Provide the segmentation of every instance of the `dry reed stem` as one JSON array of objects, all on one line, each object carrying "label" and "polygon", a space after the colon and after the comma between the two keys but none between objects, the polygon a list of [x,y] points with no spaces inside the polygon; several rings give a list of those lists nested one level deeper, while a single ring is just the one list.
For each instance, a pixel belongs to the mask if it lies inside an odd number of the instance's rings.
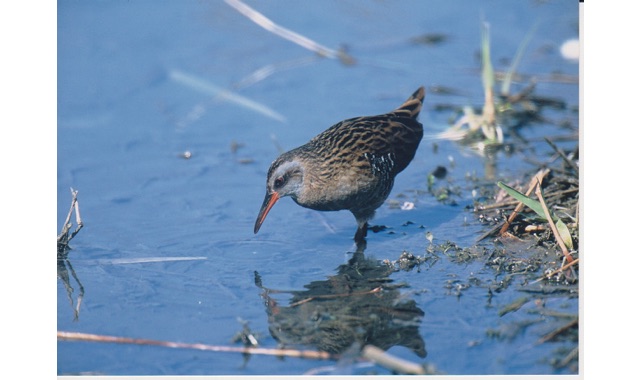
[{"label": "dry reed stem", "polygon": [[[61,232],[57,238],[58,243],[62,243],[65,244],[72,240],[79,231],[83,227],[83,223],[81,219],[78,201],[77,202],[77,197],[78,191],[71,188],[72,202],[69,211],[67,215]],[[77,226],[74,232],[70,236],[69,234],[70,228],[73,226],[70,222],[72,214],[75,212],[76,218],[76,224]]]},{"label": "dry reed stem", "polygon": [[205,351],[222,352],[229,352],[247,354],[293,357],[309,359],[324,360],[337,359],[337,356],[327,352],[307,350],[281,349],[246,347],[240,347],[222,346],[202,344],[195,344],[176,342],[133,338],[93,334],[74,332],[58,331],[57,336],[58,340],[112,343],[160,346],[164,347],[190,349]]},{"label": "dry reed stem", "polygon": [[555,237],[557,242],[561,249],[567,261],[570,263],[574,260],[573,259],[565,245],[560,235],[547,207],[544,199],[542,195],[541,182],[538,182],[535,193],[538,198],[540,202],[551,229]]}]

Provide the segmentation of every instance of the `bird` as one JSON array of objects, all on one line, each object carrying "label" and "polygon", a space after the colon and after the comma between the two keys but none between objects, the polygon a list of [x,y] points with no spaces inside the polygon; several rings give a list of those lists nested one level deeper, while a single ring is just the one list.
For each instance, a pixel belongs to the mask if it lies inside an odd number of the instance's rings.
[{"label": "bird", "polygon": [[319,211],[330,211],[349,210],[355,217],[358,226],[353,240],[357,243],[365,243],[369,222],[390,194],[396,175],[404,170],[413,159],[423,136],[423,125],[417,120],[425,97],[425,90],[422,85],[401,105],[393,111],[379,115],[355,117],[338,122],[313,138],[305,144],[283,153],[272,162],[267,174],[266,193],[254,226],[254,234],[258,233],[268,213],[279,199],[289,196],[300,206]]}]

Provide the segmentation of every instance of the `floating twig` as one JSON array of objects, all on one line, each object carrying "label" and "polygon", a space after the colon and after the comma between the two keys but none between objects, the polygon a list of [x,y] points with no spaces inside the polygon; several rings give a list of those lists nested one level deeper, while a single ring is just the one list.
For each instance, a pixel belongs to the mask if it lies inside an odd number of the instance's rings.
[{"label": "floating twig", "polygon": [[173,348],[191,349],[195,350],[219,352],[229,352],[247,354],[294,357],[300,358],[322,360],[334,360],[338,358],[336,355],[322,351],[283,349],[248,347],[241,347],[223,346],[203,344],[195,344],[167,341],[134,338],[103,335],[75,332],[57,331],[57,340],[111,343],[159,346]]}]

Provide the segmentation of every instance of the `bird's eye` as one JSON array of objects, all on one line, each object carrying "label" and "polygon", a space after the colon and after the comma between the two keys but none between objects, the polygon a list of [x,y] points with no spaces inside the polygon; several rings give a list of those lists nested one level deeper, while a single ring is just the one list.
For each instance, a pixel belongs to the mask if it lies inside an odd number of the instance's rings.
[{"label": "bird's eye", "polygon": [[276,178],[274,182],[274,187],[276,188],[280,188],[284,185],[285,181],[284,177],[283,176],[279,176],[281,177]]}]

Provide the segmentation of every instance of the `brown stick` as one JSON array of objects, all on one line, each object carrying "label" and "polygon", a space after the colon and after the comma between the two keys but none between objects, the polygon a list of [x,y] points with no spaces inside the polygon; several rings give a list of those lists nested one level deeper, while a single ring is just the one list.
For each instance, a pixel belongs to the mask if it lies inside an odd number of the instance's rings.
[{"label": "brown stick", "polygon": [[261,348],[251,347],[241,347],[219,346],[203,344],[194,344],[166,341],[133,338],[72,332],[58,331],[56,336],[59,340],[96,342],[160,346],[164,347],[190,349],[206,351],[223,352],[264,355],[293,357],[311,359],[321,360],[338,359],[336,355],[321,351],[282,349]]},{"label": "brown stick", "polygon": [[570,267],[579,263],[579,257],[571,262],[552,272],[532,282],[531,284],[534,284],[541,281],[546,278],[547,279],[549,279],[556,274],[561,272],[569,268]]}]

